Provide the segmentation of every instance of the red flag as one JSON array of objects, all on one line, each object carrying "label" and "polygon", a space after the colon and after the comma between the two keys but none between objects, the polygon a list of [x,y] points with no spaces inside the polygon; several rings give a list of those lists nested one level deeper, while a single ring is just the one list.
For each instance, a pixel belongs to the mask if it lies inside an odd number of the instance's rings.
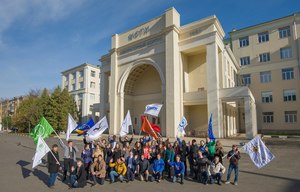
[{"label": "red flag", "polygon": [[142,117],[143,121],[143,123],[141,129],[142,131],[149,134],[153,137],[156,139],[154,140],[158,140],[158,136],[157,135],[151,126],[151,125],[147,118],[146,117]]},{"label": "red flag", "polygon": [[153,129],[154,131],[155,129],[155,131],[160,133],[161,129],[158,125],[152,124],[150,122],[150,124]]}]

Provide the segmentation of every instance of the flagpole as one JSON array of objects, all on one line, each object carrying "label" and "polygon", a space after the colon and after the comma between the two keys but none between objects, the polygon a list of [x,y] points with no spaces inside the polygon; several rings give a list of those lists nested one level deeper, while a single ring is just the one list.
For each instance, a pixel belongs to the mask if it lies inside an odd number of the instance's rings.
[{"label": "flagpole", "polygon": [[64,143],[60,137],[54,129],[53,128],[54,132],[61,142]]},{"label": "flagpole", "polygon": [[51,149],[50,151],[51,153],[54,158],[59,165],[60,165],[60,163],[55,156],[52,151]]}]

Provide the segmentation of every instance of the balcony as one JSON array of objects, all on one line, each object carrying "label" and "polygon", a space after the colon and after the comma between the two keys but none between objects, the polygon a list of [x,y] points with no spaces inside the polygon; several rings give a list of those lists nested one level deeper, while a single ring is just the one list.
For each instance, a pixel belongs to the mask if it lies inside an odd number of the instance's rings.
[{"label": "balcony", "polygon": [[202,89],[199,89],[199,91],[193,92],[187,92],[183,94],[183,101],[184,105],[189,105],[206,104],[207,102],[207,91]]}]

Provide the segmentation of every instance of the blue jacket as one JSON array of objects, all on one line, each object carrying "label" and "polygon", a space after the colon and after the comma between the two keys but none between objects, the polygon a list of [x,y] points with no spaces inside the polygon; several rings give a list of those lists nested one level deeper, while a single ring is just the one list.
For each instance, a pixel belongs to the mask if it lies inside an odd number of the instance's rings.
[{"label": "blue jacket", "polygon": [[165,165],[163,160],[161,159],[159,160],[155,160],[153,164],[152,165],[152,170],[155,172],[163,172],[164,168],[164,164]]},{"label": "blue jacket", "polygon": [[[134,171],[136,170],[136,166],[138,162],[136,161],[134,157],[132,157],[132,165],[131,170]],[[128,169],[129,169],[128,166],[129,162],[131,157],[129,155],[126,159],[125,163],[127,168]]]},{"label": "blue jacket", "polygon": [[183,175],[185,171],[185,167],[182,161],[176,162],[178,161],[173,161],[175,162],[169,162],[169,166],[174,166],[174,170],[175,174],[176,175],[180,174]]}]

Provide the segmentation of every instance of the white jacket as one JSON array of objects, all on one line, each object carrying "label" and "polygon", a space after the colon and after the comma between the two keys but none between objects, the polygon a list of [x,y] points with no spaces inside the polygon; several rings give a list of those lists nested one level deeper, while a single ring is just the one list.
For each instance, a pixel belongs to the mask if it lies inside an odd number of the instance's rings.
[{"label": "white jacket", "polygon": [[216,165],[214,162],[212,162],[208,169],[208,174],[210,175],[214,175],[220,172],[224,174],[226,170],[226,169],[219,161]]}]

